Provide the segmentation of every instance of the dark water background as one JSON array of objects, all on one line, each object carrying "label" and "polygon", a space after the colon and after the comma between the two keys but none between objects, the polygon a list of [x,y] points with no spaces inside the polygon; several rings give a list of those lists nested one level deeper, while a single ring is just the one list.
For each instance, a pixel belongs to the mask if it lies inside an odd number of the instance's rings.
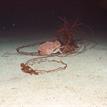
[{"label": "dark water background", "polygon": [[[57,28],[61,23],[61,22],[58,17],[58,16],[65,17],[69,20],[70,19],[74,20],[79,19],[80,22],[91,27],[94,31],[98,33],[102,32],[104,36],[107,37],[105,36],[107,29],[107,8],[105,7],[100,6],[99,1],[101,0],[43,0],[37,0],[33,1],[33,0],[28,1],[22,0],[10,0],[8,1],[2,1],[0,5],[0,37],[5,37],[5,38],[9,36],[20,37],[27,35],[25,36],[30,36],[35,35],[36,37],[39,36],[35,34],[39,34],[37,33],[44,34],[46,37],[46,34],[50,32],[52,33],[51,36],[55,32]],[[13,31],[13,34],[10,34],[10,32],[12,33]]]}]

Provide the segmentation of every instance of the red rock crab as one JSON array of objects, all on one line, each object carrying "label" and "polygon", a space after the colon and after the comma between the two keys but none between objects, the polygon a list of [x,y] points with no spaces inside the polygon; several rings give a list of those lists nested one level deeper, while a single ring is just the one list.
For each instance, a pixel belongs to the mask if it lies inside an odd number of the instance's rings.
[{"label": "red rock crab", "polygon": [[72,21],[68,21],[62,18],[60,19],[64,22],[63,24],[58,30],[56,33],[56,40],[52,41],[48,41],[43,43],[39,46],[38,51],[39,55],[50,55],[56,53],[61,53],[59,54],[63,53],[74,52],[77,47],[78,49],[78,47],[73,37],[74,36],[73,33],[78,24],[76,20],[73,25],[71,22]]},{"label": "red rock crab", "polygon": [[62,53],[61,50],[61,43],[57,40],[54,41],[48,41],[40,45],[38,49],[38,53],[41,55],[50,55],[54,53],[59,53],[57,52]]}]

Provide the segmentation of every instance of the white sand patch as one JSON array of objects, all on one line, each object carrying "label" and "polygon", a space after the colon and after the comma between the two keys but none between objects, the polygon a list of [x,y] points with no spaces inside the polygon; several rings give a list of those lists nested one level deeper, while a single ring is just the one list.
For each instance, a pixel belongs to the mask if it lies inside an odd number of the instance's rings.
[{"label": "white sand patch", "polygon": [[[64,61],[68,66],[66,70],[55,72],[48,73],[41,75],[31,75],[23,73],[20,69],[20,63],[25,62],[31,58],[33,57],[29,56],[17,55],[18,54],[13,55],[1,56],[6,52],[15,52],[15,47],[19,46],[19,43],[21,46],[21,43],[17,41],[15,44],[15,42],[11,44],[11,42],[7,45],[0,45],[0,49],[3,49],[0,53],[0,103],[0,107],[45,107],[43,106],[50,107],[101,107],[107,107],[107,51],[105,50],[98,50],[98,46],[84,52],[75,56],[71,55],[72,56],[62,57],[56,57],[56,59]],[[48,63],[46,67],[52,66],[52,65]],[[3,40],[2,43],[3,44]]]}]

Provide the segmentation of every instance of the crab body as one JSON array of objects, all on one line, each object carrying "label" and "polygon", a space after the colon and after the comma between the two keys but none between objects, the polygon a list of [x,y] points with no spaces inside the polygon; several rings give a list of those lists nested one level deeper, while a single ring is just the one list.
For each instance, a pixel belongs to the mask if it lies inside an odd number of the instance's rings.
[{"label": "crab body", "polygon": [[48,41],[44,43],[43,43],[39,46],[38,51],[40,55],[50,55],[54,53],[59,53],[57,52],[61,53],[60,47],[61,49],[61,43],[59,41],[55,40],[56,41]]}]

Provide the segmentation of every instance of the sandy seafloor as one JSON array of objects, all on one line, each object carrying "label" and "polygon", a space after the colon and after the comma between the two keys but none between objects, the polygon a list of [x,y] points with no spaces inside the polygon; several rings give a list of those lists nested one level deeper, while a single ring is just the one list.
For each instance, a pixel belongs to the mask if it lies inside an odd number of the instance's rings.
[{"label": "sandy seafloor", "polygon": [[[53,59],[61,60],[65,62],[68,66],[66,70],[62,71],[47,73],[41,75],[35,76],[37,75],[31,75],[23,73],[20,68],[20,63],[25,62],[29,59],[33,58],[35,57],[20,55],[16,54],[16,50],[15,50],[17,47],[22,45],[44,40],[45,36],[50,34],[45,33],[44,35],[42,32],[37,34],[23,33],[19,33],[11,32],[5,33],[1,32],[0,35],[3,35],[2,36],[0,40],[0,107],[54,107],[107,107],[107,43],[105,39],[103,38],[93,38],[93,41],[96,41],[96,45],[92,48],[85,51],[80,54],[76,55],[72,55],[65,57],[54,57]],[[98,33],[98,35],[106,35],[103,33]],[[36,45],[33,51],[37,49]],[[20,35],[19,37],[13,35]],[[38,37],[34,36],[38,34]],[[46,64],[47,67],[50,64]],[[92,43],[91,41],[90,44]]]}]

